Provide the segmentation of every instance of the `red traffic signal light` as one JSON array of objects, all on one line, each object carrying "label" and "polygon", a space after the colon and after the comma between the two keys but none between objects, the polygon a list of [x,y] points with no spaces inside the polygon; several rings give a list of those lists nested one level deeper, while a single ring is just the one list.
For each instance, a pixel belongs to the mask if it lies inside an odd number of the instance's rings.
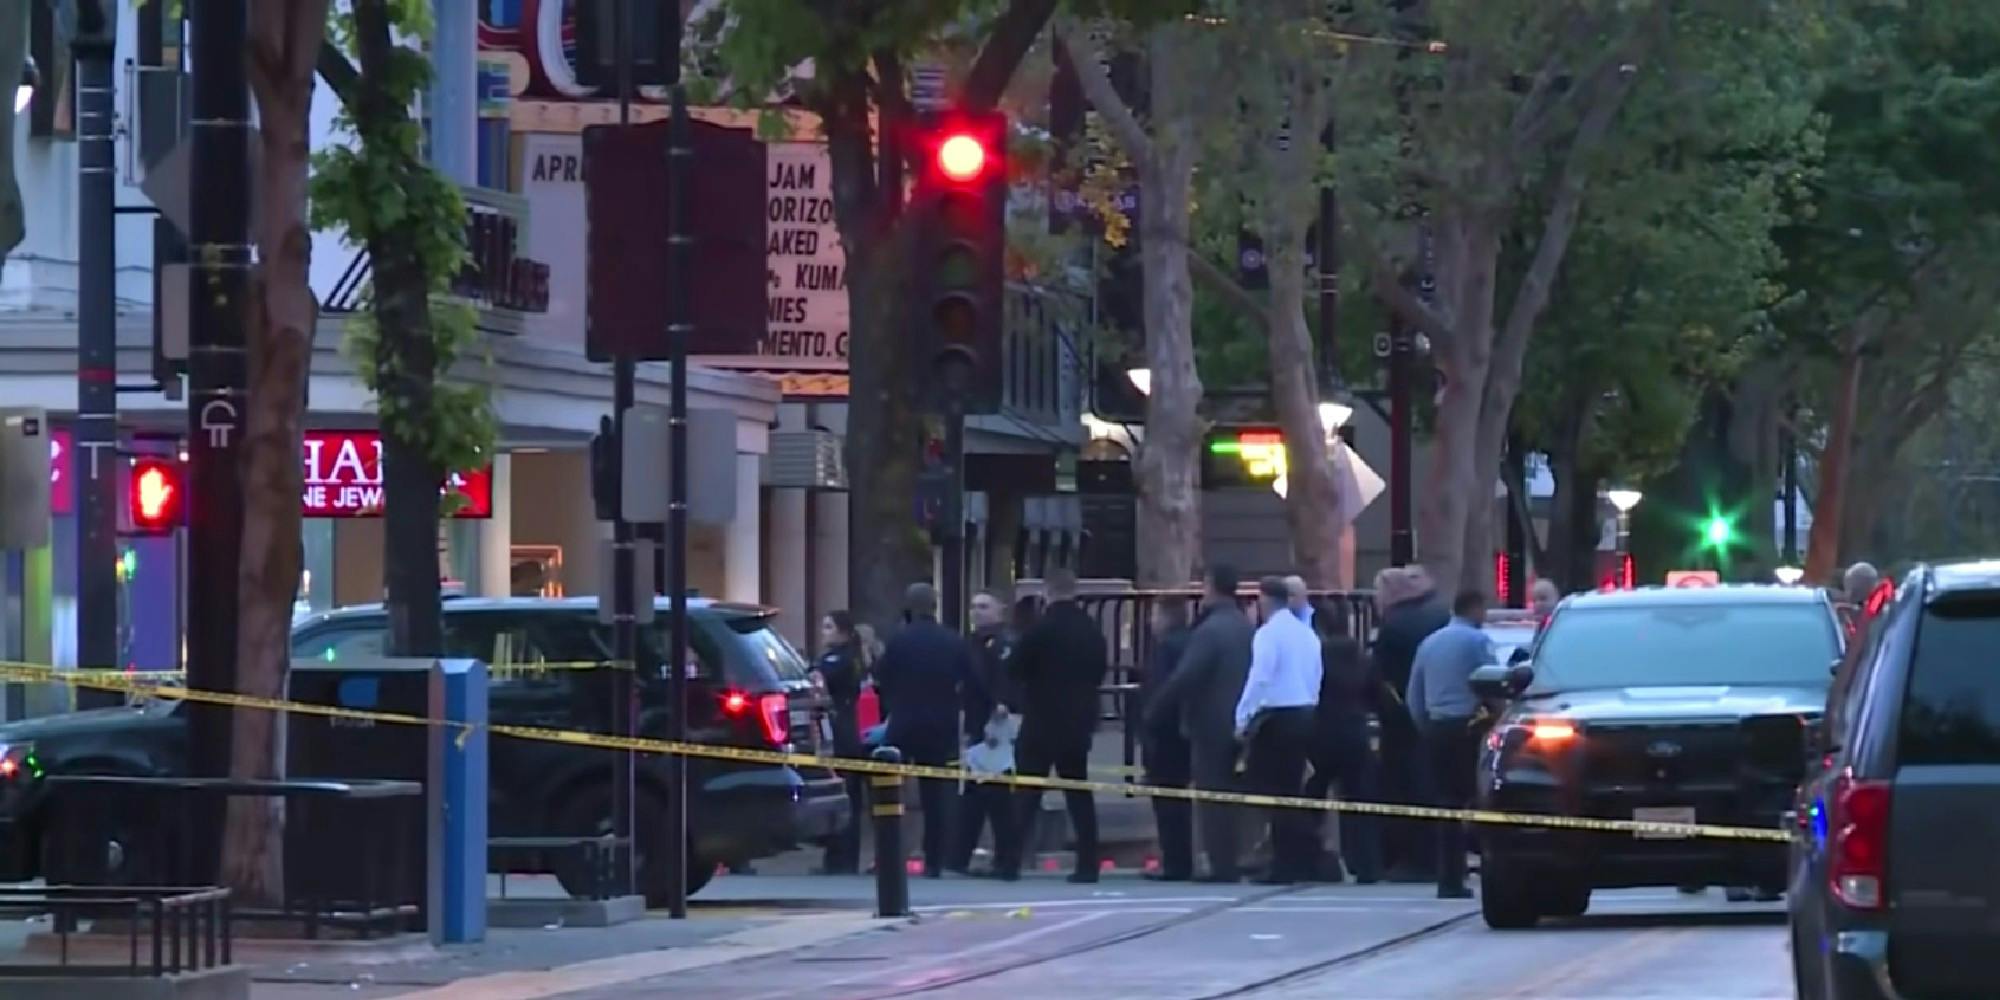
[{"label": "red traffic signal light", "polygon": [[143,457],[133,460],[128,485],[130,514],[134,531],[140,534],[155,535],[171,533],[181,522],[184,493],[180,469],[175,463],[156,457]]},{"label": "red traffic signal light", "polygon": [[947,179],[962,183],[976,180],[984,170],[988,157],[987,150],[979,137],[965,132],[947,134],[938,145],[936,158],[939,171]]}]

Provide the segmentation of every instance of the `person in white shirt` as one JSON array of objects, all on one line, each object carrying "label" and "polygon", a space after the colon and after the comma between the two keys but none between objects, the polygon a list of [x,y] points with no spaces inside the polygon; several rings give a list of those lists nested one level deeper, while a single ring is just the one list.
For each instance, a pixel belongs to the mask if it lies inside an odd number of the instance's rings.
[{"label": "person in white shirt", "polygon": [[[1247,777],[1254,792],[1293,797],[1301,795],[1314,732],[1314,720],[1322,674],[1321,648],[1318,637],[1304,621],[1289,611],[1289,589],[1281,577],[1268,577],[1259,582],[1263,621],[1253,637],[1251,667],[1234,714],[1238,740],[1247,744]],[[1288,884],[1313,878],[1320,814],[1299,808],[1276,808],[1271,811],[1272,864],[1262,881],[1268,884]]]}]

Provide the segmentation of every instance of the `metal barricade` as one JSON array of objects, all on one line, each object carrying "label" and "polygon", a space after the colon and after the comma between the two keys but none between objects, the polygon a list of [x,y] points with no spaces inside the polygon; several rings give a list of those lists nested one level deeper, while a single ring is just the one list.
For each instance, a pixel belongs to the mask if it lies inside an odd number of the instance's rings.
[{"label": "metal barricade", "polygon": [[[55,962],[0,963],[0,985],[10,978],[158,978],[218,968],[232,964],[232,913],[227,889],[114,886],[51,886],[47,887],[0,887],[0,916],[25,917],[48,915],[59,944]],[[123,930],[127,943],[122,962],[102,960],[104,956],[118,954],[101,948],[72,951],[71,939],[88,920],[98,932]]]},{"label": "metal barricade", "polygon": [[279,800],[283,803],[285,848],[284,898],[276,908],[233,907],[235,921],[294,924],[307,939],[317,939],[328,929],[341,929],[363,938],[421,928],[425,898],[422,859],[411,851],[421,840],[424,818],[421,784],[402,781],[253,780],[53,774],[47,778],[50,835],[56,845],[46,877],[51,882],[83,887],[128,882],[168,885],[198,884],[215,877],[208,855],[221,831],[207,829],[205,819],[224,816],[229,799]]}]

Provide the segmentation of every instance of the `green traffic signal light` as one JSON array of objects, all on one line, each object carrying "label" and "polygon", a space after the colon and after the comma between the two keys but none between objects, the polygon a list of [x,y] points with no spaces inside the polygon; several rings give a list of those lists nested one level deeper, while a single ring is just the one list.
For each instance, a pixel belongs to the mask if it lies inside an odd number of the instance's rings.
[{"label": "green traffic signal light", "polygon": [[1711,515],[1703,526],[1703,537],[1707,545],[1713,548],[1722,548],[1731,544],[1734,536],[1733,526],[1727,519],[1719,515]]}]

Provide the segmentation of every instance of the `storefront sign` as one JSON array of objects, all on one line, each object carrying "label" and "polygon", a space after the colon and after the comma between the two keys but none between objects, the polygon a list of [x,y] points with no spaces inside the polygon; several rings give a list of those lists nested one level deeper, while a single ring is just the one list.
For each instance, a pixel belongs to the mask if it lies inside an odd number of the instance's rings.
[{"label": "storefront sign", "polygon": [[833,211],[831,164],[824,144],[781,142],[768,145],[766,209],[767,327],[758,355],[786,359],[800,367],[844,369],[847,365],[849,316],[844,253]]},{"label": "storefront sign", "polygon": [[[380,516],[383,502],[382,443],[376,431],[310,431],[305,432],[303,443],[303,475],[302,516],[309,518],[352,518]],[[460,498],[452,517],[483,520],[492,516],[491,470],[489,466],[450,475],[442,491]]]},{"label": "storefront sign", "polygon": [[[831,167],[824,145],[816,143],[769,143],[766,148],[764,277],[765,283],[765,331],[761,339],[738,333],[747,324],[730,322],[727,309],[708,310],[695,303],[702,325],[694,350],[707,363],[753,362],[763,367],[816,371],[844,371],[847,365],[848,319],[845,259],[831,205]],[[533,219],[524,253],[529,259],[548,262],[546,312],[523,317],[524,333],[581,343],[587,308],[587,226],[582,139],[578,134],[521,134],[520,195],[528,202]],[[710,255],[706,273],[697,259],[697,281],[733,281],[740,270]],[[697,223],[719,232],[723,220],[697,219]],[[753,260],[747,281],[755,282]]]},{"label": "storefront sign", "polygon": [[1277,429],[1255,428],[1225,428],[1212,432],[1204,448],[1203,481],[1205,489],[1236,488],[1255,486],[1271,487],[1286,478],[1287,454],[1283,436]]}]

